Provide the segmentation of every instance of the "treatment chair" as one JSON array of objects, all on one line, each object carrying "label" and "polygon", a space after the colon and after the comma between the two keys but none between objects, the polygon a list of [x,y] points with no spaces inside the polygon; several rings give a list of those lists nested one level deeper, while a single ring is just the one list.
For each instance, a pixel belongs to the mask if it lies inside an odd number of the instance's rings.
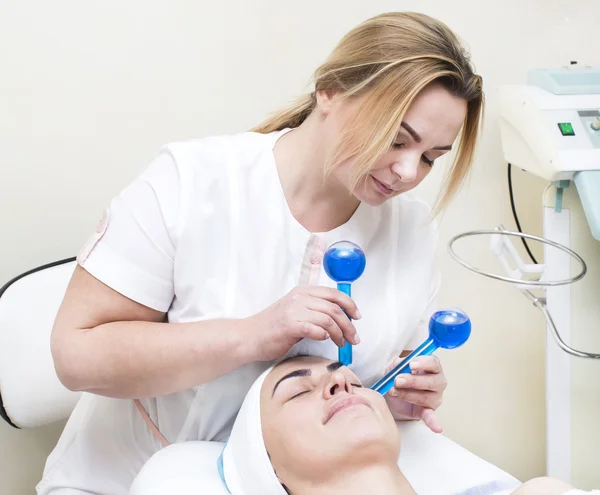
[{"label": "treatment chair", "polygon": [[[81,395],[66,389],[57,378],[50,353],[50,336],[53,323],[76,263],[75,258],[69,258],[33,269],[16,277],[0,288],[0,417],[16,429],[33,429],[68,418]],[[493,493],[497,495],[508,493],[520,484],[516,479],[443,436],[432,433],[421,422],[405,422],[400,425],[402,433],[402,452],[399,465],[420,495],[433,495],[479,493]],[[217,442],[187,442],[166,447],[151,458],[138,475],[131,488],[131,495],[199,495],[226,495],[227,491],[221,483],[217,467],[217,459],[224,444]]]}]

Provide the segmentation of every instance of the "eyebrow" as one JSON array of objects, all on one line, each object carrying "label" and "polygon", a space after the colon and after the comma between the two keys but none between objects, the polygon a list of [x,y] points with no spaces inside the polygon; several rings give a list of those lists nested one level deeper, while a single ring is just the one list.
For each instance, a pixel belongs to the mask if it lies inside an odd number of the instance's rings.
[{"label": "eyebrow", "polygon": [[[411,136],[416,142],[420,143],[422,140],[421,136],[407,123],[403,121],[401,125]],[[432,148],[433,150],[448,151],[452,150],[452,145],[446,145],[444,146],[440,146]]]},{"label": "eyebrow", "polygon": [[[299,369],[291,372],[287,374],[278,380],[273,389],[272,394],[272,398],[276,390],[279,385],[284,381],[291,378],[311,376],[312,372],[310,369]],[[330,364],[326,366],[327,371],[331,373],[342,367],[344,365],[338,361]]]}]

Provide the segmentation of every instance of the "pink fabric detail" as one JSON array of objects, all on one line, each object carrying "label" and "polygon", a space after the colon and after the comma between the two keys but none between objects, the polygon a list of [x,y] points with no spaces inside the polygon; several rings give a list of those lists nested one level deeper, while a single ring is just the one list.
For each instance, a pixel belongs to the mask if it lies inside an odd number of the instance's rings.
[{"label": "pink fabric detail", "polygon": [[311,264],[308,285],[318,285],[321,269],[321,261],[323,257],[325,250],[325,242],[320,236],[316,236],[316,241],[314,246],[314,250],[310,260]]},{"label": "pink fabric detail", "polygon": [[152,433],[163,446],[166,447],[170,445],[170,444],[166,439],[160,432],[154,423],[151,419],[139,400],[135,398],[134,403],[138,411],[148,426],[148,427]]},{"label": "pink fabric detail", "polygon": [[325,248],[325,241],[319,236],[315,234],[311,234],[308,240],[303,258],[299,280],[299,285],[316,285],[320,272],[322,259]]},{"label": "pink fabric detail", "polygon": [[82,248],[77,257],[77,261],[79,264],[83,264],[93,249],[105,233],[108,226],[110,214],[108,209],[105,209],[102,217],[98,222],[95,228],[95,232],[90,236]]},{"label": "pink fabric detail", "polygon": [[313,251],[313,247],[315,242],[315,236],[311,235],[308,240],[302,261],[299,280],[297,285],[308,285],[310,277],[311,271],[311,265],[310,261],[311,255]]}]

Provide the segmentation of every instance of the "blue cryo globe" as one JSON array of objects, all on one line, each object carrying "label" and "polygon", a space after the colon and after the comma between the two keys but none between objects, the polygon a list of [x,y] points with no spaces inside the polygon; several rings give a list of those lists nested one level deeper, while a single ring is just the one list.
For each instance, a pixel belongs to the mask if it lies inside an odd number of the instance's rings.
[{"label": "blue cryo globe", "polygon": [[439,310],[430,317],[429,328],[430,336],[440,348],[453,349],[462,345],[469,339],[471,332],[471,323],[469,317],[462,311],[456,308]]},{"label": "blue cryo globe", "polygon": [[366,258],[364,253],[358,245],[348,241],[341,241],[331,245],[325,253],[323,262],[325,271],[332,280],[339,283],[351,283],[358,279],[363,273],[366,265]]}]

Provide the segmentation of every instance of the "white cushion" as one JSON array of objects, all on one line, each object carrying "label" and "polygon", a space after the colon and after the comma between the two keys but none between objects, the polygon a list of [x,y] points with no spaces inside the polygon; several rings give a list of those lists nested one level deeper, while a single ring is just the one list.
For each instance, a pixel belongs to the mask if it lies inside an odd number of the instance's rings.
[{"label": "white cushion", "polygon": [[467,492],[500,495],[511,493],[522,484],[512,476],[443,435],[433,433],[421,422],[398,422],[402,442],[399,466],[416,491],[419,495],[460,494]]},{"label": "white cushion", "polygon": [[144,466],[134,481],[130,489],[130,495],[200,495],[228,495],[228,491],[224,486],[219,475],[217,467],[217,461],[225,443],[217,442],[209,442],[195,441],[170,445],[156,453]]},{"label": "white cushion", "polygon": [[5,412],[13,424],[21,428],[33,428],[69,417],[80,395],[65,388],[57,378],[50,351],[50,337],[53,324],[75,266],[75,261],[48,268],[29,274],[13,283],[0,297],[0,392]]},{"label": "white cushion", "polygon": [[[397,422],[401,433],[402,445],[399,466],[419,495],[459,494],[469,490],[479,493],[509,494],[520,485],[520,482],[502,470],[477,456],[444,436],[435,434],[420,422]],[[219,442],[186,442],[169,446],[155,454],[144,466],[134,481],[130,490],[130,495],[229,495],[221,481],[217,467],[217,461],[224,444]]]}]

